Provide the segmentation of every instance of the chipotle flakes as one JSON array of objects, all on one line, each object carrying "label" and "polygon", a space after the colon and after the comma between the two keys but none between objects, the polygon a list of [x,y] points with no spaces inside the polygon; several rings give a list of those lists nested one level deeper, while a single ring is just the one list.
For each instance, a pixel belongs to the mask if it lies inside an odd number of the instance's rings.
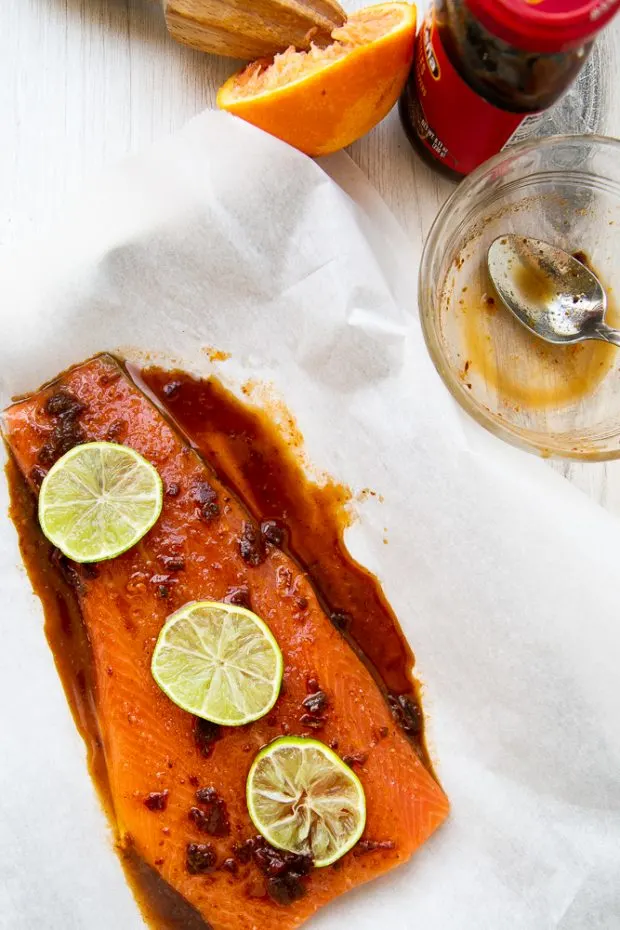
[{"label": "chipotle flakes", "polygon": [[29,476],[31,481],[37,488],[40,487],[45,477],[47,472],[39,466],[35,465],[31,470]]},{"label": "chipotle flakes", "polygon": [[309,874],[313,867],[313,862],[311,857],[276,849],[264,841],[257,838],[252,852],[254,861],[264,875],[268,878],[277,877],[286,874],[294,874],[299,877]]},{"label": "chipotle flakes", "polygon": [[221,727],[218,725],[205,720],[201,718],[195,718],[194,725],[194,740],[197,748],[203,758],[208,758],[213,751],[214,745],[221,737]]},{"label": "chipotle flakes", "polygon": [[242,532],[239,541],[239,551],[241,556],[246,563],[252,566],[257,566],[263,563],[266,556],[265,548],[261,537],[255,525],[248,521],[244,521],[242,527]]},{"label": "chipotle flakes", "polygon": [[166,383],[163,387],[163,392],[164,396],[168,399],[173,399],[177,395],[182,386],[181,381],[173,380]]},{"label": "chipotle flakes", "polygon": [[305,885],[295,876],[291,874],[267,880],[267,893],[272,900],[276,903],[283,906],[287,906],[304,897],[307,892]]},{"label": "chipotle flakes", "polygon": [[163,567],[166,572],[177,572],[185,569],[185,559],[180,556],[170,556],[164,555],[159,558]]},{"label": "chipotle flakes", "polygon": [[300,718],[300,722],[302,726],[315,730],[319,730],[323,728],[327,722],[327,718],[310,714],[303,714]]},{"label": "chipotle flakes", "polygon": [[198,789],[195,796],[197,800],[205,809],[192,808],[190,816],[200,830],[214,836],[222,837],[230,835],[230,824],[226,805],[213,787]]},{"label": "chipotle flakes", "polygon": [[268,543],[277,548],[281,548],[285,540],[285,532],[279,524],[274,520],[267,520],[262,522],[260,528],[263,539]]},{"label": "chipotle flakes", "polygon": [[363,765],[367,761],[368,757],[368,752],[358,752],[356,753],[348,754],[342,757],[343,762],[350,767],[352,767],[357,764],[358,765]]},{"label": "chipotle flakes", "polygon": [[196,481],[192,487],[192,498],[197,502],[200,515],[204,521],[210,522],[219,516],[220,510],[217,500],[217,494],[213,487],[206,481]]},{"label": "chipotle flakes", "polygon": [[251,606],[250,591],[248,585],[240,585],[238,586],[230,587],[227,591],[223,599],[224,603],[241,607],[251,610]]},{"label": "chipotle flakes", "polygon": [[216,864],[217,858],[216,853],[212,845],[208,843],[201,844],[191,843],[186,845],[186,868],[189,874],[194,875],[206,873],[214,869]]},{"label": "chipotle flakes", "polygon": [[398,701],[403,709],[405,723],[405,727],[408,732],[414,735],[418,736],[422,733],[424,723],[422,710],[419,704],[406,696],[401,696]]},{"label": "chipotle flakes", "polygon": [[348,629],[351,623],[352,619],[350,615],[344,611],[340,610],[336,610],[331,613],[330,619],[333,625],[339,630],[344,631]]},{"label": "chipotle flakes", "polygon": [[188,813],[188,817],[200,832],[208,833],[208,818],[204,811],[196,807],[191,807]]},{"label": "chipotle flakes", "polygon": [[149,810],[153,812],[158,812],[165,811],[168,803],[169,790],[165,790],[161,792],[152,792],[147,795],[144,800],[144,805]]},{"label": "chipotle flakes", "polygon": [[85,405],[77,398],[69,392],[64,390],[60,390],[49,397],[45,405],[45,411],[49,416],[60,417],[70,417],[75,418],[86,409]]},{"label": "chipotle flakes", "polygon": [[45,412],[56,420],[50,435],[39,451],[38,458],[40,464],[47,467],[53,464],[63,455],[75,446],[85,441],[86,436],[79,422],[79,416],[88,408],[68,391],[60,390],[49,397],[45,405]]},{"label": "chipotle flakes", "polygon": [[424,722],[421,708],[413,699],[405,695],[396,696],[394,695],[388,695],[388,701],[394,718],[400,725],[407,735],[413,738],[418,738],[422,734]]},{"label": "chipotle flakes", "polygon": [[327,695],[322,690],[316,690],[306,696],[302,702],[303,705],[310,714],[315,715],[320,715],[328,707],[329,701]]},{"label": "chipotle flakes", "polygon": [[302,880],[313,868],[313,862],[311,858],[275,849],[260,837],[254,839],[252,858],[266,879],[267,894],[276,903],[284,906],[289,905],[298,900],[306,894],[306,888]]},{"label": "chipotle flakes", "polygon": [[241,842],[235,842],[232,848],[233,854],[238,861],[243,864],[249,863],[252,858],[253,851],[256,847],[264,842],[261,837],[253,837]]},{"label": "chipotle flakes", "polygon": [[155,585],[168,584],[176,584],[178,580],[168,574],[161,573],[159,574],[155,574],[150,577],[150,582]]}]

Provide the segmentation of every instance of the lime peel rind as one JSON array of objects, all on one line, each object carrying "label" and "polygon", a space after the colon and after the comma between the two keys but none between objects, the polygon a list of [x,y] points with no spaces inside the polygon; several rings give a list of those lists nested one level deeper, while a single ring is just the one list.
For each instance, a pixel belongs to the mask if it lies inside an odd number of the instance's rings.
[{"label": "lime peel rind", "polygon": [[[315,739],[300,737],[281,737],[266,746],[256,757],[249,772],[246,788],[246,800],[251,820],[258,831],[272,846],[301,855],[312,855],[316,869],[330,866],[352,849],[362,836],[366,822],[366,802],[364,790],[360,779],[328,746]],[[287,750],[291,751],[291,762],[298,767],[286,771],[286,764],[282,766],[282,777],[280,785],[269,781],[269,773],[263,773],[263,786],[261,790],[261,769],[266,769],[265,762],[275,758]],[[264,812],[270,804],[273,812],[279,804],[282,808],[282,815],[279,821],[280,830],[265,824]],[[317,775],[316,784],[324,788],[323,798],[318,790],[313,797],[311,779],[313,767]],[[292,833],[297,825],[297,841],[283,842],[283,833],[290,828]],[[322,852],[316,856],[316,837],[321,839]],[[298,803],[302,793],[309,803]],[[304,784],[294,783],[297,776]],[[340,822],[344,826],[336,836]],[[329,836],[336,842],[329,844]],[[340,794],[331,791],[333,786]],[[263,812],[258,810],[262,802]],[[299,759],[293,758],[296,751]],[[310,812],[306,817],[305,808]]]}]

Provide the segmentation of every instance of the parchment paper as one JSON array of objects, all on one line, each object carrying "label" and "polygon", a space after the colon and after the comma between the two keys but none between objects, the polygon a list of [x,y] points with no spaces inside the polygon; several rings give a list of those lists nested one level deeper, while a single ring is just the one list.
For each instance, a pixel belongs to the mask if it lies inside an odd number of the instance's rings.
[{"label": "parchment paper", "polygon": [[[6,265],[0,284],[0,400],[36,387],[46,378],[100,350],[151,351],[205,374],[214,370],[232,388],[249,379],[271,383],[298,420],[311,464],[359,490],[370,487],[384,497],[363,502],[348,541],[353,553],[378,574],[417,655],[438,772],[454,806],[451,819],[406,867],[337,901],[308,924],[315,930],[390,928],[394,930],[586,930],[620,927],[620,723],[617,523],[537,460],[503,446],[464,418],[444,390],[426,354],[416,314],[416,278],[419,254],[402,236],[386,208],[344,155],[319,165],[228,115],[204,114],[176,138],[119,168],[59,226],[53,241],[34,246]],[[3,598],[0,656],[1,763],[0,768],[0,927],[10,930],[133,930],[143,925],[117,862],[42,630],[42,613],[22,569],[1,483],[0,568]],[[208,345],[232,353],[232,360],[213,366],[203,350]]]}]

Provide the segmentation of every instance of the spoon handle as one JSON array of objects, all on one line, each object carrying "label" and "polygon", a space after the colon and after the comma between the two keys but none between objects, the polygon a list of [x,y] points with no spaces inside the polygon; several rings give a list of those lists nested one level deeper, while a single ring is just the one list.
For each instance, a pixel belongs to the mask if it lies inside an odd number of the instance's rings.
[{"label": "spoon handle", "polygon": [[620,330],[615,329],[601,322],[596,328],[595,332],[598,339],[599,339],[620,347]]}]

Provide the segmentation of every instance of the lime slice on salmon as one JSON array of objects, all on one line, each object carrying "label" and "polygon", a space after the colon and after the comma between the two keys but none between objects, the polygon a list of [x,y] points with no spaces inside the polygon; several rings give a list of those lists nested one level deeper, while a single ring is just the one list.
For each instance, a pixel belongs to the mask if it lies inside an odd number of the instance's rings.
[{"label": "lime slice on salmon", "polygon": [[152,659],[151,668],[154,679],[171,700],[186,711],[211,722],[222,725],[240,726],[260,718],[269,712],[278,698],[283,674],[283,658],[277,643],[266,624],[250,610],[218,602],[195,602],[186,605],[168,618],[159,636]]},{"label": "lime slice on salmon", "polygon": [[363,787],[358,777],[332,750],[319,741],[307,738],[283,737],[266,746],[255,759],[248,776],[246,794],[249,813],[256,828],[272,846],[300,855],[312,856],[316,868],[327,866],[338,860],[358,842],[364,830],[366,819],[366,805]]},{"label": "lime slice on salmon", "polygon": [[39,521],[44,535],[69,558],[77,562],[96,562],[115,558],[135,545],[154,525],[161,513],[163,494],[161,478],[154,467],[132,448],[108,442],[93,442],[74,447],[55,463],[41,484],[38,509]]}]

